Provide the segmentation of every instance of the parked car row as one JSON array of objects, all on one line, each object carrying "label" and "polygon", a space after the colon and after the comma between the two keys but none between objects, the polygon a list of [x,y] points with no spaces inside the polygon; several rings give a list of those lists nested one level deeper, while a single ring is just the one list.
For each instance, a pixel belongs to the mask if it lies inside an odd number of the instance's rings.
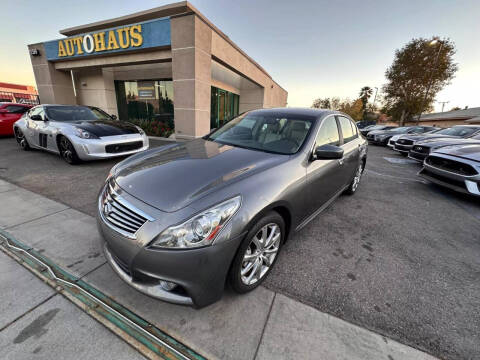
[{"label": "parked car row", "polygon": [[459,125],[448,128],[439,128],[423,126],[397,127],[379,130],[373,128],[365,134],[368,141],[373,144],[380,145],[385,145],[405,156],[422,164],[423,166],[418,175],[432,182],[459,192],[473,195],[480,196],[480,125]]}]

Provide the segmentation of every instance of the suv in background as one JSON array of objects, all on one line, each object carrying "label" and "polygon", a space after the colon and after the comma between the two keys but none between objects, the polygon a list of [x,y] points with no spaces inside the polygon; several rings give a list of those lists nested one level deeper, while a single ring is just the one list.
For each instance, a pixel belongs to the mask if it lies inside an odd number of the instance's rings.
[{"label": "suv in background", "polygon": [[22,115],[32,107],[31,105],[24,104],[10,103],[0,102],[0,136],[9,136],[13,135],[13,124],[22,117]]}]

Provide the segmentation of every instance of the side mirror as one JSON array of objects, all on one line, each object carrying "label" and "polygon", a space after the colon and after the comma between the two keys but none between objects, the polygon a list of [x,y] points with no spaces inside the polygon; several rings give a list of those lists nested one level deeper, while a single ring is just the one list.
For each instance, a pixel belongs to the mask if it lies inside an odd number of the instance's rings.
[{"label": "side mirror", "polygon": [[344,151],[342,148],[334,145],[323,145],[316,148],[313,155],[315,160],[326,159],[340,159],[343,157]]},{"label": "side mirror", "polygon": [[30,118],[31,120],[36,121],[43,121],[44,119],[39,115],[32,115]]},{"label": "side mirror", "polygon": [[112,114],[111,117],[113,120],[117,120],[118,119],[116,115],[114,114]]}]

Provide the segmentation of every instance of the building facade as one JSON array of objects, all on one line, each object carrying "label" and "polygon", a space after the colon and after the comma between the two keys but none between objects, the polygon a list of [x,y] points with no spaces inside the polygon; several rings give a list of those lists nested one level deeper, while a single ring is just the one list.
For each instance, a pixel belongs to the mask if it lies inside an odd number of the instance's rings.
[{"label": "building facade", "polygon": [[[457,110],[447,111],[443,112],[426,114],[422,114],[420,118],[419,124],[427,126],[449,127],[457,125],[480,124],[480,107],[473,108],[468,108]],[[414,116],[414,120],[410,122],[406,122],[405,126],[416,125],[416,116]]]},{"label": "building facade", "polygon": [[38,95],[37,90],[33,86],[0,82],[0,102],[7,102],[27,104],[34,105],[38,104]]},{"label": "building facade", "polygon": [[180,2],[112,19],[66,29],[60,31],[64,38],[28,46],[41,103],[77,104],[96,106],[124,120],[155,120],[174,123],[176,138],[192,138],[202,136],[242,112],[253,109],[286,106],[288,93],[273,80],[269,74],[188,2]]}]

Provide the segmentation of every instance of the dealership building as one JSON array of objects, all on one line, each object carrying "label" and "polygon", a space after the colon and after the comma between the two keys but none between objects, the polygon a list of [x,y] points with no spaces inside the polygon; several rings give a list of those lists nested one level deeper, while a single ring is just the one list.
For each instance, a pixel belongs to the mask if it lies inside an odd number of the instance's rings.
[{"label": "dealership building", "polygon": [[192,138],[202,136],[242,112],[253,109],[286,106],[288,94],[267,72],[188,2],[180,2],[124,16],[61,30],[63,38],[34,44],[28,46],[41,103],[72,104],[96,106],[124,120],[154,120],[174,122],[176,138]]}]

